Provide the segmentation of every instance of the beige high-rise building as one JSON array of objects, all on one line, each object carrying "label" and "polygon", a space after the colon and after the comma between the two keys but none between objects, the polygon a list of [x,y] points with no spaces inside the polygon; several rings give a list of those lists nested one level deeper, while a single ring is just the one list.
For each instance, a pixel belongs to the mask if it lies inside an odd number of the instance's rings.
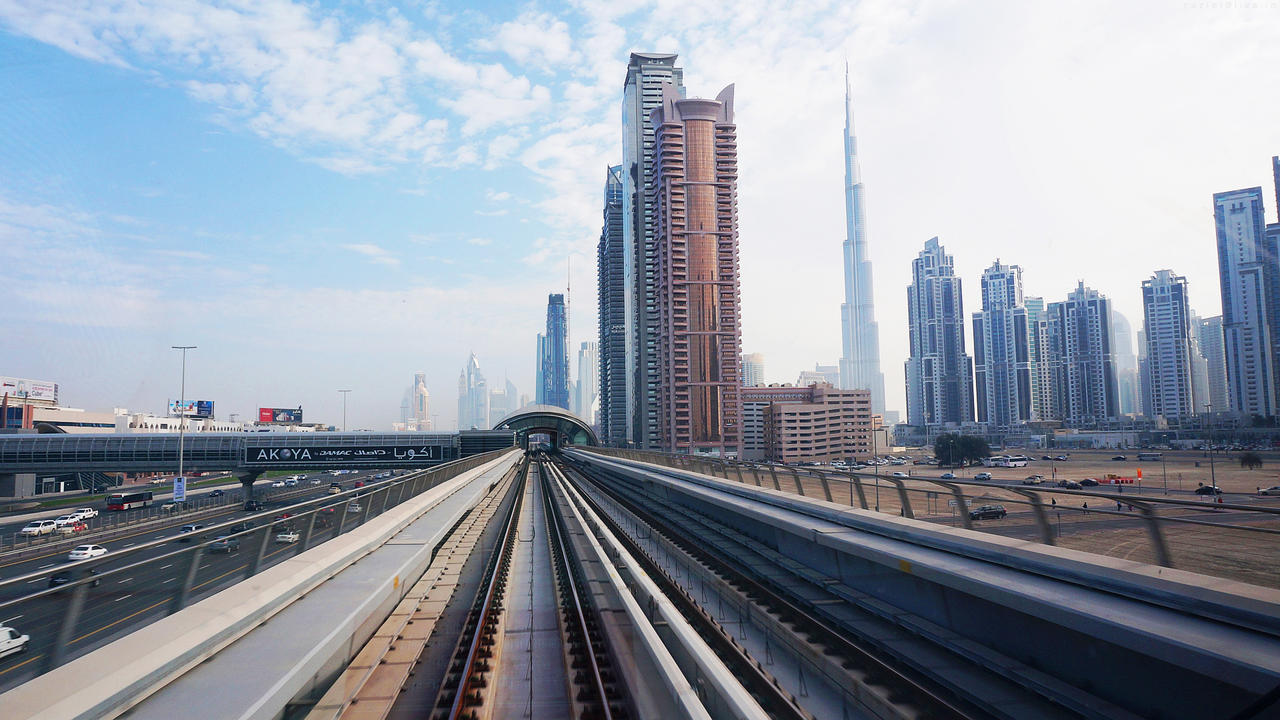
[{"label": "beige high-rise building", "polygon": [[873,451],[871,435],[873,427],[872,402],[870,390],[839,390],[828,384],[818,383],[807,387],[779,386],[744,388],[742,392],[743,412],[742,458],[746,460],[765,460],[784,463],[821,462],[867,458]]}]

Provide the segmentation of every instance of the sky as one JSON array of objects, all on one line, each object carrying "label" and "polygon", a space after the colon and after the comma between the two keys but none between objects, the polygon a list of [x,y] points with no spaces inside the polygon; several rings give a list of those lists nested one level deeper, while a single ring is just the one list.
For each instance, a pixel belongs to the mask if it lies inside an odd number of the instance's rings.
[{"label": "sky", "polygon": [[340,423],[343,389],[349,389],[348,426],[389,430],[415,371],[426,371],[438,428],[454,428],[458,374],[472,351],[491,382],[506,377],[532,396],[536,337],[545,322],[546,295],[570,287],[572,347],[596,337],[595,257],[606,168],[621,161],[621,91],[629,52],[678,52],[689,96],[712,96],[736,82],[743,351],[764,353],[766,381],[793,382],[801,370],[838,360],[842,290],[844,63],[851,66],[888,405],[902,411],[909,265],[929,237],[939,236],[964,281],[965,313],[979,310],[979,274],[995,260],[1022,266],[1026,294],[1060,301],[1080,280],[1109,296],[1137,330],[1141,327],[1141,281],[1163,267],[1187,276],[1194,310],[1205,317],[1220,312],[1211,199],[1213,192],[1262,185],[1269,222],[1277,220],[1270,157],[1280,153],[1280,95],[1272,90],[1280,57],[1280,2],[976,2],[875,0],[572,2],[556,3],[131,0],[0,0],[0,374],[58,381],[65,406],[159,412],[180,393],[180,355],[169,346],[189,344],[185,395],[215,401],[219,417],[253,418],[258,406],[303,407],[306,421]]}]

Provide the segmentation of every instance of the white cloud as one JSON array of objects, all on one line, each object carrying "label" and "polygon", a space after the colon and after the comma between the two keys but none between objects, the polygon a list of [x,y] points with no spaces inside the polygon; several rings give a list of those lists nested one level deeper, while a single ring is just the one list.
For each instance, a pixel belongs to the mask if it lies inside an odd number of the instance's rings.
[{"label": "white cloud", "polygon": [[478,46],[484,49],[504,52],[518,64],[524,66],[562,66],[577,61],[580,57],[573,47],[568,24],[546,13],[526,12],[514,20],[501,24],[492,38],[478,42]]},{"label": "white cloud", "polygon": [[481,247],[490,245],[492,242],[492,240],[487,238],[474,237],[468,239],[467,242],[472,245]]},{"label": "white cloud", "polygon": [[357,243],[353,244],[343,244],[342,247],[348,250],[365,256],[371,263],[396,267],[400,265],[400,260],[383,248],[377,245],[368,243]]},{"label": "white cloud", "polygon": [[504,191],[496,191],[489,187],[485,192],[485,197],[487,201],[500,203],[509,200],[512,196],[510,192]]}]

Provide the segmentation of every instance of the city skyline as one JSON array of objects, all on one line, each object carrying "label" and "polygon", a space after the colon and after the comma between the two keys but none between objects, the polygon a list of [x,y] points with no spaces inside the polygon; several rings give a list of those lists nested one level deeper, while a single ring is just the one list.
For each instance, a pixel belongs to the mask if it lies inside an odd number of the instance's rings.
[{"label": "city skyline", "polygon": [[[0,14],[5,54],[26,61],[5,74],[17,101],[0,186],[0,255],[7,266],[26,268],[31,280],[4,289],[2,322],[14,340],[6,373],[59,381],[69,405],[160,410],[178,375],[166,348],[175,342],[199,344],[188,369],[189,388],[244,416],[259,405],[306,406],[309,417],[336,421],[342,409],[336,389],[352,386],[350,424],[383,428],[398,419],[405,376],[425,369],[431,394],[446,398],[460,359],[473,347],[491,370],[532,386],[528,348],[509,352],[507,338],[539,326],[540,296],[558,283],[565,253],[590,257],[599,231],[599,169],[617,163],[619,75],[630,49],[679,52],[689,85],[712,88],[736,80],[742,143],[743,343],[771,357],[766,381],[784,381],[816,362],[835,362],[841,350],[828,329],[839,321],[839,250],[844,224],[839,188],[843,58],[850,57],[858,96],[861,163],[875,182],[873,262],[889,408],[901,410],[899,360],[904,357],[906,261],[925,237],[944,236],[976,308],[975,279],[994,255],[1017,260],[1035,294],[1062,298],[1079,278],[1102,291],[1130,318],[1140,317],[1140,281],[1163,266],[1188,276],[1193,310],[1206,317],[1217,313],[1211,193],[1267,184],[1279,142],[1270,97],[1227,138],[1208,135],[1209,99],[1239,83],[1218,60],[1187,62],[1175,53],[1194,34],[1198,48],[1231,48],[1232,62],[1266,67],[1277,51],[1251,36],[1256,14],[1099,6],[1008,12],[993,37],[990,12],[925,10],[912,19],[825,7],[821,24],[799,11],[771,14],[764,23],[791,37],[775,41],[750,28],[671,27],[658,12],[616,17],[560,8],[541,14],[470,16],[457,38],[434,32],[438,20],[414,15],[396,30],[382,14],[351,19],[319,5],[297,17],[303,32],[334,22],[317,52],[338,52],[365,31],[401,62],[361,87],[376,108],[408,109],[437,134],[387,133],[392,115],[381,114],[367,127],[340,111],[338,130],[271,114],[255,125],[243,115],[248,102],[274,100],[275,86],[237,71],[235,47],[210,23],[196,64],[175,50],[159,19],[68,12],[66,35],[50,36],[16,9]],[[430,82],[445,85],[447,106],[396,93],[396,78],[424,72],[409,47],[439,51]],[[571,344],[595,338],[591,291],[578,290]],[[816,141],[799,149],[785,142],[796,114],[778,109],[804,107]],[[1065,58],[1083,49],[1091,59],[1071,87],[1053,80]],[[327,362],[275,368],[256,359],[292,352],[325,354]],[[1118,37],[1146,47],[1148,60],[1119,59],[1105,49]],[[518,37],[517,25],[550,29],[526,35],[565,42],[503,46],[494,39]],[[594,267],[579,261],[572,285],[594,289]],[[455,82],[488,67],[486,80],[466,96]],[[939,126],[922,107],[951,108],[960,121]],[[964,167],[975,176],[961,188],[937,167]],[[796,305],[811,307],[798,342],[790,312]],[[937,45],[930,26],[942,19],[955,43]],[[283,56],[278,37],[259,36],[268,59]],[[1147,78],[1142,93],[1120,92],[1137,71]],[[125,35],[156,40],[145,50],[123,44]],[[787,230],[797,215],[810,223],[798,239]],[[779,280],[795,302],[775,307]],[[342,87],[324,85],[318,100],[337,98]],[[909,69],[922,61],[940,69],[925,76]],[[1035,253],[1015,250],[1030,237],[1040,242]],[[993,192],[1004,195],[999,212],[987,207]],[[518,263],[515,282],[500,262]],[[97,182],[107,166],[118,182]],[[452,425],[447,401],[439,425]],[[552,116],[565,124],[540,130]]]}]

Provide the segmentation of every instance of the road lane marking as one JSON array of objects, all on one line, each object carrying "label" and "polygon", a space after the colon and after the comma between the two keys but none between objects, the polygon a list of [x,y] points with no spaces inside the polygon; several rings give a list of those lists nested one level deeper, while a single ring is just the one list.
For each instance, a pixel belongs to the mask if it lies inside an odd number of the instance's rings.
[{"label": "road lane marking", "polygon": [[115,600],[114,602],[119,602],[133,596],[133,594],[128,594],[126,595],[121,597]]},{"label": "road lane marking", "polygon": [[31,584],[39,581],[44,578],[37,578],[26,582],[26,584]]},{"label": "road lane marking", "polygon": [[171,582],[175,582],[176,578],[169,578],[171,579],[164,580],[161,584],[166,584]]},{"label": "road lane marking", "polygon": [[122,546],[123,547],[125,548],[130,547],[136,545],[136,543],[129,543]]},{"label": "road lane marking", "polygon": [[121,584],[132,581],[133,579],[134,578],[130,577],[120,580],[119,580],[117,584]]},{"label": "road lane marking", "polygon": [[38,654],[18,664],[4,670],[0,670],[0,675],[3,675],[14,670],[16,670],[35,661],[44,657],[44,654]]},{"label": "road lane marking", "polygon": [[160,569],[166,569],[174,566],[173,565],[172,563],[167,565],[166,565],[159,568]]},{"label": "road lane marking", "polygon": [[6,625],[11,622],[15,620],[19,619],[24,616],[20,614],[20,615],[10,618],[0,622],[0,624]]},{"label": "road lane marking", "polygon": [[151,610],[170,601],[168,598],[157,602],[109,624],[80,636],[72,640],[68,644],[76,643],[89,637],[135,617],[143,613]]},{"label": "road lane marking", "polygon": [[55,563],[49,563],[49,564],[38,566],[37,569],[42,569],[54,566]]}]

